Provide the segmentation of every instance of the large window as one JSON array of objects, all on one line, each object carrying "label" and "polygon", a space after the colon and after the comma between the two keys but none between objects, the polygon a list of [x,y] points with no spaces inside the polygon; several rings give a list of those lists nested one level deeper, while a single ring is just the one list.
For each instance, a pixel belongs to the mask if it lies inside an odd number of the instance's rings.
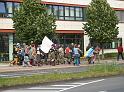
[{"label": "large window", "polygon": [[83,12],[82,8],[76,7],[76,20],[82,20],[83,16]]},{"label": "large window", "polygon": [[65,20],[72,20],[83,21],[84,17],[85,13],[84,15],[85,11],[84,13],[84,8],[80,7],[64,6],[58,6],[54,5],[56,6],[52,5],[48,5],[48,10],[50,14],[52,12],[56,17],[56,19]]},{"label": "large window", "polygon": [[60,34],[58,35],[59,41],[60,44],[64,44],[65,48],[68,44],[69,46],[71,43],[80,44],[81,46],[82,51],[83,49],[83,40],[84,40],[81,34]]},{"label": "large window", "polygon": [[[48,9],[48,13],[51,14],[52,14],[57,18],[55,19],[64,20],[72,20],[83,21],[85,17],[85,14],[84,9],[86,8],[72,6],[68,6],[56,5],[47,5]],[[12,17],[15,9],[17,9],[15,10],[19,9],[20,5],[20,3],[12,2],[0,2],[0,17]]]},{"label": "large window", "polygon": [[11,6],[13,6],[12,3],[13,2],[6,2],[7,15],[7,17],[12,17],[13,11],[13,7]]},{"label": "large window", "polygon": [[21,3],[14,3],[14,8],[15,10],[19,10],[20,4]]},{"label": "large window", "polygon": [[74,12],[74,10],[75,12],[74,7],[70,7],[70,20],[74,20],[75,17]]},{"label": "large window", "polygon": [[117,17],[118,15],[119,22],[124,22],[124,11],[116,11]]},{"label": "large window", "polygon": [[122,44],[122,38],[118,38],[116,39],[112,42],[110,43],[106,43],[104,46],[105,49],[116,49],[121,42]]},{"label": "large window", "polygon": [[[121,42],[122,44],[122,38],[117,38],[112,41],[113,42],[105,43],[103,45],[104,49],[116,49]],[[94,45],[95,43],[95,41],[94,40],[90,40],[91,45]]]},{"label": "large window", "polygon": [[58,6],[53,6],[53,13],[55,16],[57,20],[58,18]]},{"label": "large window", "polygon": [[64,19],[64,7],[63,6],[59,6],[59,19],[65,20]]},{"label": "large window", "polygon": [[0,61],[8,61],[9,59],[9,53],[8,55],[9,51],[9,38],[7,33],[0,33]]},{"label": "large window", "polygon": [[4,17],[4,16],[6,12],[5,7],[5,3],[4,2],[0,2],[0,17]]},{"label": "large window", "polygon": [[52,14],[53,9],[52,11],[52,5],[47,5],[48,9],[47,11],[49,15]]},{"label": "large window", "polygon": [[19,9],[20,4],[15,2],[0,2],[0,17],[12,17],[15,9]]}]

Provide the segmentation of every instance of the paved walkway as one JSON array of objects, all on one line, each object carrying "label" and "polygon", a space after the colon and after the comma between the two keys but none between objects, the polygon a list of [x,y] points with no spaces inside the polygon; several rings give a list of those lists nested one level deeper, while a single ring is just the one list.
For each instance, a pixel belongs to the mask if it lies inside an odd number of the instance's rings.
[{"label": "paved walkway", "polygon": [[[12,72],[23,71],[36,70],[49,69],[55,69],[68,68],[79,67],[88,66],[90,65],[86,63],[86,61],[80,62],[83,63],[79,66],[75,66],[71,64],[70,65],[68,64],[64,64],[53,66],[48,65],[38,66],[27,67],[19,66],[14,65],[16,66],[9,66],[9,64],[7,63],[0,63],[0,73],[5,72]],[[120,64],[124,64],[124,61],[120,60],[121,61],[117,61],[113,59],[114,60],[100,60],[100,63],[110,63],[114,62]],[[93,64],[89,64],[91,65]]]}]

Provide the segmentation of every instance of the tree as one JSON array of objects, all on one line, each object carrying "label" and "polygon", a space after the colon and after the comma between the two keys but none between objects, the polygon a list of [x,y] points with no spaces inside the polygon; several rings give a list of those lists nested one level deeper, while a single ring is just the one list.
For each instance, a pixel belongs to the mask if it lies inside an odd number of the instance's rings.
[{"label": "tree", "polygon": [[86,14],[87,18],[87,23],[85,23],[83,29],[84,27],[84,29],[88,35],[88,36],[90,39],[91,40],[95,43],[99,43],[101,45],[102,49],[102,56],[104,52],[103,48],[104,50],[104,43],[112,42],[117,36],[119,32],[118,31],[118,26],[117,28],[118,20],[118,19],[115,12],[110,6],[107,2],[107,0],[92,0],[90,4],[87,8]]},{"label": "tree", "polygon": [[47,36],[51,38],[55,35],[55,31],[56,27],[55,22],[56,21],[54,16],[52,14],[48,14],[47,8],[46,5],[44,5],[40,3],[39,4],[39,0],[23,0],[18,10],[15,10],[15,12],[12,19],[13,19],[13,21],[14,25],[13,25],[16,31],[16,38],[22,42],[24,42],[28,43],[32,41],[34,41],[36,43],[41,43],[41,42],[45,35],[46,36]]}]

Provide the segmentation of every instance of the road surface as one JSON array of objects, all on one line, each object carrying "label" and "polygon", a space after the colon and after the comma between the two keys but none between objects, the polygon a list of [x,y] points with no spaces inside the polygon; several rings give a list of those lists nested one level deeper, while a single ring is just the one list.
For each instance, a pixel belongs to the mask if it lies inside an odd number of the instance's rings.
[{"label": "road surface", "polygon": [[51,83],[46,85],[40,84],[42,85],[38,85],[31,87],[20,88],[12,89],[4,90],[0,91],[1,92],[124,92],[124,76],[117,76],[115,77],[103,78],[91,79],[83,80],[85,79],[74,81],[69,81],[63,82]]}]

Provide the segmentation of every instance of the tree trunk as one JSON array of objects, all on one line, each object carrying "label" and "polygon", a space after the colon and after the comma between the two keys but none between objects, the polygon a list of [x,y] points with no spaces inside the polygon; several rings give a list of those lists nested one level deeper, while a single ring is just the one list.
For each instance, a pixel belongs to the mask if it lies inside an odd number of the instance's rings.
[{"label": "tree trunk", "polygon": [[104,49],[102,45],[102,59],[104,59]]}]

